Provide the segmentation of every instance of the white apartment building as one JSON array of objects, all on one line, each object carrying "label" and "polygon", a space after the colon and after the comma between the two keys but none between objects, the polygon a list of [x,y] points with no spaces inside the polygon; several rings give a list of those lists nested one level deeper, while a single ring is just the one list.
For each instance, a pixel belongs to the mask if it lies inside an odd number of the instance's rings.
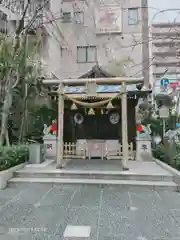
[{"label": "white apartment building", "polygon": [[150,73],[150,77],[153,83],[154,82],[160,80],[163,76],[167,76],[171,79],[168,80],[180,80],[180,23],[157,23],[152,25],[151,29],[150,46],[150,66],[151,64]]}]

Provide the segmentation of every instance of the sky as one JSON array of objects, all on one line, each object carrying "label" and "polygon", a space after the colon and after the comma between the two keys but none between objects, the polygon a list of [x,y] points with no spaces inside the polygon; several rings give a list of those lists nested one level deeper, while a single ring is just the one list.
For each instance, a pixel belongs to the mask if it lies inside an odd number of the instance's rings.
[{"label": "sky", "polygon": [[[172,22],[175,20],[176,22],[180,22],[180,5],[180,0],[148,0],[149,8],[149,23],[162,22]],[[164,12],[159,14],[154,18],[155,14],[162,10],[166,10],[167,9],[179,9],[179,10],[172,10]]]}]

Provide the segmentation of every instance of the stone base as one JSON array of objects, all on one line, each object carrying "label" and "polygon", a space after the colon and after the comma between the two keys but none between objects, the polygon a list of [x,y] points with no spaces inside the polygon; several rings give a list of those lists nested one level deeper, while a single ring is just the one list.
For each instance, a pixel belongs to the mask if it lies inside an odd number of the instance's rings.
[{"label": "stone base", "polygon": [[45,147],[45,154],[46,158],[56,158],[56,153],[57,149],[56,151],[57,137],[54,135],[45,135],[43,138],[44,143]]},{"label": "stone base", "polygon": [[56,169],[62,169],[63,167],[63,165],[61,165],[57,164],[56,167]]},{"label": "stone base", "polygon": [[137,137],[136,142],[136,161],[144,161],[144,157],[142,156],[145,156],[147,153],[148,159],[151,155],[152,156],[151,140],[151,138],[139,137]]}]

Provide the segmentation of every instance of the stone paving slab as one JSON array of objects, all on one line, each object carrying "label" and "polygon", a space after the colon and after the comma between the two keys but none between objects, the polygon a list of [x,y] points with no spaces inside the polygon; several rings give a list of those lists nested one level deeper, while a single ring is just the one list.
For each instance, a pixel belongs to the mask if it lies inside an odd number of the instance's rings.
[{"label": "stone paving slab", "polygon": [[[0,191],[0,240],[22,239],[23,240],[52,240],[67,240],[64,236],[64,231],[68,225],[77,226],[89,226],[91,230],[90,236],[87,240],[180,240],[180,193],[158,192],[145,189],[135,188],[127,190],[117,186],[105,187],[83,185],[85,186],[67,185],[63,186],[47,184],[19,184],[17,185],[10,185],[9,188]],[[86,240],[84,238],[78,238],[74,237],[68,240]]]}]

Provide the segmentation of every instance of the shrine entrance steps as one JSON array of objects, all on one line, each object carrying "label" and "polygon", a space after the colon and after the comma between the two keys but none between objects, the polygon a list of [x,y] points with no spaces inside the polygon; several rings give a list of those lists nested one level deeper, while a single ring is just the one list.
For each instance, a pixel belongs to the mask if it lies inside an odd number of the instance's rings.
[{"label": "shrine entrance steps", "polygon": [[14,177],[8,183],[41,183],[48,184],[46,183],[55,184],[85,184],[108,185],[117,185],[124,189],[130,189],[135,187],[142,188],[159,191],[178,191],[178,185],[173,181],[174,177],[171,173],[165,170],[156,163],[154,162],[143,162],[129,161],[128,165],[129,169],[128,171],[122,171],[122,169],[120,161],[114,160],[91,160],[72,160],[62,169],[56,169],[55,162],[45,167],[36,167],[28,165],[24,168],[15,172]]}]

